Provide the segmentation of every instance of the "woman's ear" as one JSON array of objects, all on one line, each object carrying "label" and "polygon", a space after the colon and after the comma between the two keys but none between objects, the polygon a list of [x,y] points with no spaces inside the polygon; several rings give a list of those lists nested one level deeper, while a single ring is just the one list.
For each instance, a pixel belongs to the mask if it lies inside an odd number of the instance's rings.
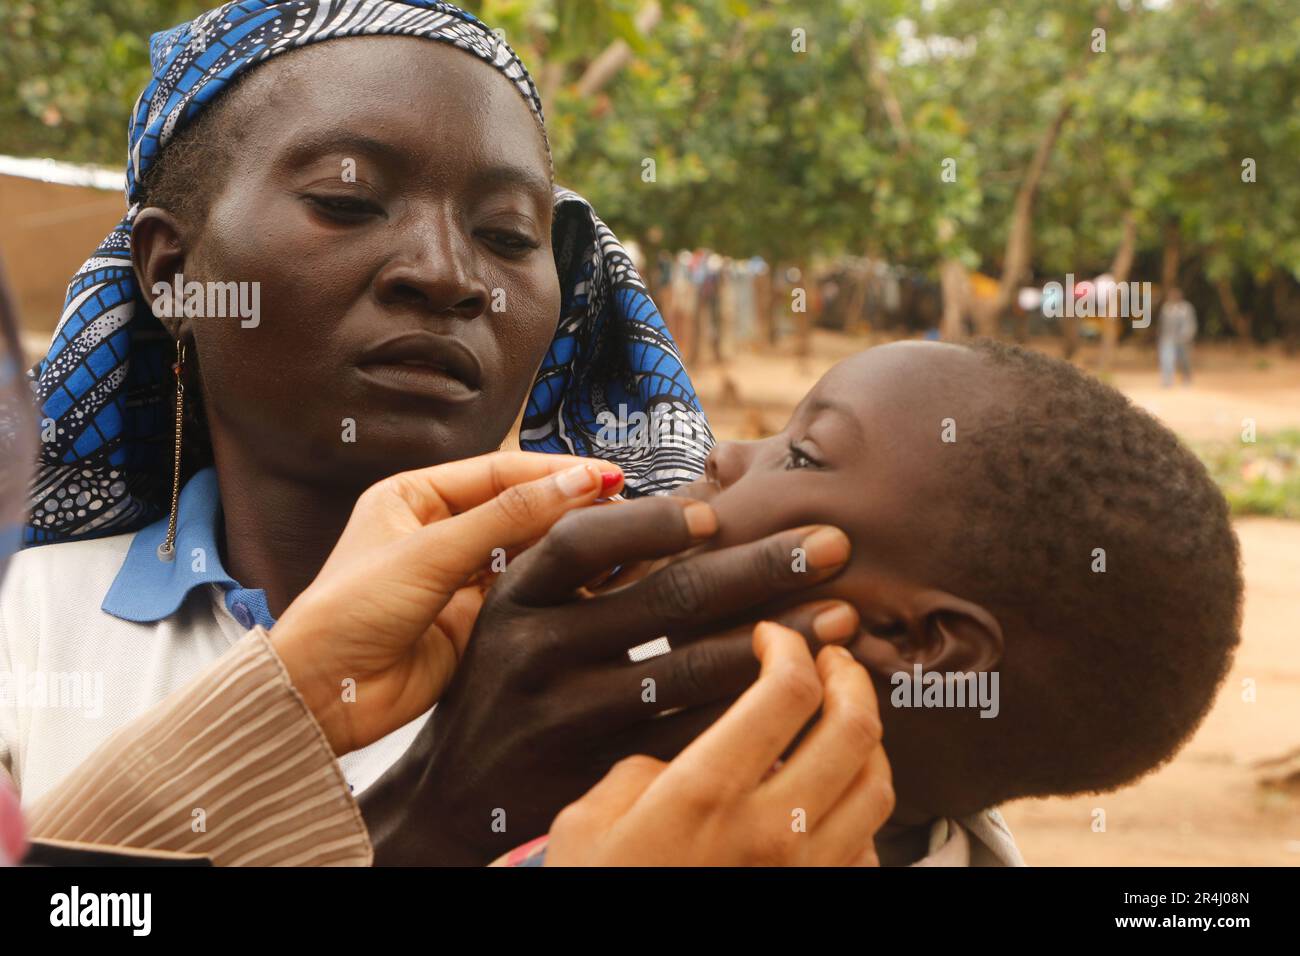
[{"label": "woman's ear", "polygon": [[175,216],[159,207],[147,207],[139,212],[133,224],[131,243],[133,269],[143,297],[154,313],[173,337],[179,337],[185,324],[182,294],[184,266],[187,251],[182,226]]},{"label": "woman's ear", "polygon": [[899,671],[910,671],[919,663],[924,671],[979,672],[994,670],[1003,656],[1003,632],[996,618],[982,606],[941,591],[928,590],[915,593],[899,603],[903,609],[891,615],[889,619],[873,624],[864,616],[863,627],[865,634],[854,643],[854,655],[873,672],[886,675]]}]

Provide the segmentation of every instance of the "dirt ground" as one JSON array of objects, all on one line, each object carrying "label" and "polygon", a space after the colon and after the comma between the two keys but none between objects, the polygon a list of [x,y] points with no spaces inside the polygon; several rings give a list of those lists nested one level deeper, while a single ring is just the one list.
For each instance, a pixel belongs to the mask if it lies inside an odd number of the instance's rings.
[{"label": "dirt ground", "polygon": [[[1235,523],[1242,547],[1247,591],[1242,646],[1211,713],[1190,742],[1169,764],[1130,787],[1109,794],[1017,802],[1002,809],[1028,862],[1041,865],[1300,865],[1300,522],[1250,517]],[[1240,440],[1243,419],[1253,418],[1260,433],[1300,427],[1300,360],[1275,351],[1240,351],[1231,347],[1200,347],[1193,386],[1161,389],[1151,349],[1123,348],[1109,380],[1189,440]],[[756,438],[780,429],[793,406],[831,364],[871,343],[830,333],[816,333],[811,357],[801,362],[783,350],[741,355],[722,366],[694,366],[693,377],[719,438]],[[1095,354],[1086,348],[1078,361],[1095,369]],[[1104,832],[1093,829],[1099,808],[1104,811]],[[1056,343],[1045,342],[1043,348],[1056,355]]]}]

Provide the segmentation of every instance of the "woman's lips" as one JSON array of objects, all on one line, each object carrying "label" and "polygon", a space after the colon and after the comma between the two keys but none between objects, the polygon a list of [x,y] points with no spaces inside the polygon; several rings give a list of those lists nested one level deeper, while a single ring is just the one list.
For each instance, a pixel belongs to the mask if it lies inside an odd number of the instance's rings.
[{"label": "woman's lips", "polygon": [[470,386],[446,370],[429,365],[400,363],[374,363],[360,366],[361,375],[380,388],[409,395],[416,395],[450,403],[460,403],[469,401],[478,396],[479,390]]},{"label": "woman's lips", "polygon": [[445,402],[465,402],[479,395],[483,374],[478,358],[466,345],[452,337],[427,331],[413,331],[391,338],[370,349],[358,363],[361,374],[378,387],[411,395],[417,395]]}]

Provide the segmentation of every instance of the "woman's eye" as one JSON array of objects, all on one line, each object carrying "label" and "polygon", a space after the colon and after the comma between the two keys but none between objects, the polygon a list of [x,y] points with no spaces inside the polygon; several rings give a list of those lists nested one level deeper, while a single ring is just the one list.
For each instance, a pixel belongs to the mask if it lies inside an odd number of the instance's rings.
[{"label": "woman's eye", "polygon": [[308,195],[307,199],[312,205],[333,218],[343,221],[357,221],[369,216],[382,214],[382,210],[374,202],[354,197],[318,195]]},{"label": "woman's eye", "polygon": [[526,234],[510,231],[492,230],[481,233],[482,237],[490,244],[506,255],[512,257],[521,257],[541,247],[539,243]]},{"label": "woman's eye", "polygon": [[785,464],[786,470],[813,468],[819,468],[822,464],[792,443],[788,448]]}]

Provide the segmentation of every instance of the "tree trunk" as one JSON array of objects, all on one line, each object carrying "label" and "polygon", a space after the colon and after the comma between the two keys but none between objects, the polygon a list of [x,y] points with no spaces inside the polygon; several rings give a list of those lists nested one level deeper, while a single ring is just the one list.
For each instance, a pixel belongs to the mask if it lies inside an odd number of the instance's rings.
[{"label": "tree trunk", "polygon": [[1278,268],[1274,273],[1272,293],[1275,321],[1281,330],[1287,356],[1294,356],[1300,348],[1300,305],[1295,302],[1291,281],[1285,270]]},{"label": "tree trunk", "polygon": [[1138,234],[1136,214],[1131,210],[1125,214],[1121,243],[1110,268],[1110,273],[1117,283],[1128,282],[1136,252]]},{"label": "tree trunk", "polygon": [[1242,311],[1233,289],[1230,277],[1224,276],[1215,281],[1215,286],[1229,324],[1242,344],[1249,344],[1251,332],[1251,317]]},{"label": "tree trunk", "polygon": [[[577,83],[575,89],[579,96],[585,98],[595,95],[611,81],[633,57],[633,50],[625,40],[616,39],[591,61]],[[651,32],[661,19],[662,11],[658,3],[652,1],[641,7],[635,18],[635,23],[638,33],[645,35]]]},{"label": "tree trunk", "polygon": [[942,261],[939,268],[942,303],[942,310],[940,324],[940,335],[942,340],[950,342],[960,341],[966,337],[964,320],[970,300],[968,272],[960,259],[950,258]]},{"label": "tree trunk", "polygon": [[864,25],[862,33],[865,37],[868,56],[868,81],[878,92],[887,117],[903,151],[908,152],[911,148],[910,135],[898,100],[894,93],[885,70],[881,68],[877,44],[870,28]]},{"label": "tree trunk", "polygon": [[1161,300],[1166,295],[1169,289],[1177,285],[1181,254],[1181,238],[1179,226],[1177,220],[1170,219],[1166,224],[1161,277]]},{"label": "tree trunk", "polygon": [[801,374],[807,373],[812,352],[812,337],[815,303],[815,285],[809,263],[805,260],[798,263],[800,278],[798,288],[803,290],[803,309],[793,314],[795,330],[795,353],[797,360],[797,366]]},{"label": "tree trunk", "polygon": [[1003,267],[997,295],[982,306],[978,324],[985,333],[996,332],[998,320],[1006,313],[1014,299],[1016,290],[1029,268],[1032,246],[1033,213],[1038,191],[1056,142],[1073,109],[1073,103],[1067,103],[1060,110],[1041,139],[1016,195],[1009,234],[1003,258]]},{"label": "tree trunk", "polygon": [[[1137,215],[1131,210],[1125,214],[1120,245],[1109,269],[1109,273],[1117,286],[1128,282],[1135,256],[1137,243]],[[1108,311],[1102,313],[1101,309],[1108,309],[1110,302],[1100,303],[1099,313],[1102,317],[1102,334],[1100,367],[1103,372],[1109,370],[1112,364],[1122,329],[1121,324],[1125,317],[1110,315]]]},{"label": "tree trunk", "polygon": [[869,266],[857,266],[852,271],[852,290],[848,297],[845,314],[844,329],[847,333],[854,335],[860,335],[866,330],[867,326],[864,309],[869,286]]},{"label": "tree trunk", "polygon": [[1067,361],[1072,360],[1078,349],[1080,342],[1079,320],[1077,316],[1063,316],[1061,320],[1063,336],[1063,358]]}]

